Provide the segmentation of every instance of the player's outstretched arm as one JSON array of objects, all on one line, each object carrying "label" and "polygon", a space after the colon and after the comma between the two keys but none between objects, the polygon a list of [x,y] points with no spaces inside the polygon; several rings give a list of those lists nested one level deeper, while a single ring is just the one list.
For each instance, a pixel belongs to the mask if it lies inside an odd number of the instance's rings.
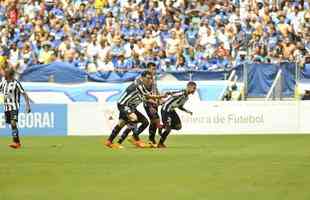
[{"label": "player's outstretched arm", "polygon": [[193,112],[184,108],[183,106],[180,106],[179,109],[191,115],[193,115]]},{"label": "player's outstretched arm", "polygon": [[147,96],[147,98],[155,100],[159,100],[163,98],[166,98],[168,96],[165,92],[165,94],[160,94],[154,95],[152,94]]},{"label": "player's outstretched arm", "polygon": [[30,99],[28,95],[26,94],[28,93],[24,93],[22,94],[25,100],[26,104],[26,112],[29,113],[31,112],[30,101]]}]

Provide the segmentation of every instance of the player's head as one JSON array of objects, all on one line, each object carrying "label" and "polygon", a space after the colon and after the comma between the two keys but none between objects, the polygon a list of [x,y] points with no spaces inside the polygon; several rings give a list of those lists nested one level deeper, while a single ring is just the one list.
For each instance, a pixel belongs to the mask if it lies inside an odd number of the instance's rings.
[{"label": "player's head", "polygon": [[196,90],[197,86],[197,84],[195,82],[191,81],[187,83],[187,85],[186,89],[188,94],[194,94]]},{"label": "player's head", "polygon": [[153,77],[151,72],[149,71],[144,71],[143,73],[142,71],[141,77],[143,82],[146,86],[150,86],[152,83],[152,81]]},{"label": "player's head", "polygon": [[14,78],[15,72],[16,71],[12,68],[6,68],[4,72],[4,75],[6,80],[10,80]]},{"label": "player's head", "polygon": [[152,62],[149,62],[147,65],[147,70],[151,72],[153,76],[156,72],[156,64]]}]

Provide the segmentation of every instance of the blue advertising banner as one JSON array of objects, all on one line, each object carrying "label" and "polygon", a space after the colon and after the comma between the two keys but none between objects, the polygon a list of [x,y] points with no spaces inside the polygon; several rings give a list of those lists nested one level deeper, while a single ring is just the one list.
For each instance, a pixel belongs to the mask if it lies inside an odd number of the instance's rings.
[{"label": "blue advertising banner", "polygon": [[[21,135],[67,135],[67,105],[61,104],[32,104],[31,106],[32,112],[28,114],[24,112],[26,110],[22,107],[20,110],[18,118],[18,122],[19,130]],[[11,130],[8,124],[5,123],[5,116],[2,104],[0,106],[0,136],[4,136],[11,135]]]}]

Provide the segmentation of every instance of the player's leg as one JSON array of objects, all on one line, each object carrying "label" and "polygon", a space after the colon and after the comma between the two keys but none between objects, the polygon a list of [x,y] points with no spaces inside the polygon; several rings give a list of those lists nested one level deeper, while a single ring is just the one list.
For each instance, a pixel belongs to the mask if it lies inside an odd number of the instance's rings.
[{"label": "player's leg", "polygon": [[175,111],[170,111],[172,112],[163,113],[164,117],[163,118],[165,131],[161,134],[161,138],[159,142],[159,147],[167,147],[164,144],[164,143],[166,140],[172,129],[176,130],[180,130],[182,126],[181,123],[181,121],[178,115]]},{"label": "player's leg", "polygon": [[136,110],[135,113],[135,114],[137,117],[137,123],[142,123],[135,129],[133,129],[133,136],[136,141],[140,141],[139,135],[148,127],[149,123],[147,119],[143,114]]},{"label": "player's leg", "polygon": [[161,127],[160,120],[158,113],[158,109],[156,105],[148,104],[144,104],[144,107],[146,112],[148,116],[150,121],[149,130],[149,137],[150,145],[152,146],[156,145],[156,141],[155,138],[157,130],[157,129]]},{"label": "player's leg", "polygon": [[159,128],[161,128],[160,119],[158,118],[153,118],[151,121],[149,128],[149,140],[152,144],[156,144],[156,138],[155,140],[156,133]]},{"label": "player's leg", "polygon": [[[136,115],[137,119],[136,123],[134,124],[137,126],[133,126],[131,129],[133,133],[133,136],[129,139],[129,143],[130,142],[136,146],[140,148],[142,148],[146,147],[145,143],[141,140],[140,139],[139,135],[146,129],[149,124],[148,120],[147,119],[143,114],[136,110],[134,114]],[[137,124],[140,124],[138,127]]]},{"label": "player's leg", "polygon": [[159,142],[158,145],[159,148],[163,148],[165,147],[164,143],[167,137],[171,131],[171,123],[172,121],[171,116],[171,112],[169,112],[162,110],[161,113],[162,117],[163,125],[164,132],[159,134],[161,137]]},{"label": "player's leg", "polygon": [[123,106],[118,105],[119,115],[119,122],[117,124],[113,129],[110,135],[105,144],[108,147],[113,148],[115,146],[117,149],[116,145],[113,144],[113,140],[117,137],[122,128],[128,123],[129,119],[128,117],[130,113],[131,112],[129,108],[126,108]]},{"label": "player's leg", "polygon": [[131,131],[137,127],[137,124],[135,123],[131,123],[127,125],[127,127],[123,132],[120,137],[118,141],[119,144],[122,144],[128,136]]},{"label": "player's leg", "polygon": [[176,130],[181,130],[182,128],[182,124],[179,116],[175,111],[173,112],[172,113],[172,122],[171,129]]},{"label": "player's leg", "polygon": [[14,111],[10,111],[6,112],[6,122],[11,125],[11,129],[12,133],[13,143],[9,145],[10,147],[15,148],[20,148],[21,146],[19,135],[19,132],[17,124],[18,120],[18,111],[12,110]]},{"label": "player's leg", "polygon": [[[138,118],[135,112],[133,111],[129,112],[131,113],[127,113],[126,120],[127,124],[126,122],[127,127],[126,128],[121,135],[118,141],[118,144],[122,144],[122,142],[126,139],[130,132],[135,130],[137,128]],[[135,140],[133,140],[134,145],[135,144]]]},{"label": "player's leg", "polygon": [[[127,122],[122,119],[120,119],[118,123],[113,129],[108,139],[106,144],[111,144],[113,143],[113,141],[117,136],[121,130],[126,124],[126,123]],[[110,145],[106,145],[108,146]]]}]

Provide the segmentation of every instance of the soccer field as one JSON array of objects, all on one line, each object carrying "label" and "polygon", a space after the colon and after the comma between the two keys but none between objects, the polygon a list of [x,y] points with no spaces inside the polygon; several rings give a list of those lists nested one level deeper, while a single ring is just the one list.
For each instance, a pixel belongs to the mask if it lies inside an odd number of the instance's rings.
[{"label": "soccer field", "polygon": [[223,200],[310,200],[310,135],[264,135],[260,136],[172,136],[168,138],[168,149],[137,149],[126,143],[126,149],[120,150],[113,150],[103,147],[103,137],[23,137],[23,148],[19,150],[8,149],[7,145],[10,141],[10,137],[0,137],[0,200],[89,200],[93,199],[112,200]]}]

